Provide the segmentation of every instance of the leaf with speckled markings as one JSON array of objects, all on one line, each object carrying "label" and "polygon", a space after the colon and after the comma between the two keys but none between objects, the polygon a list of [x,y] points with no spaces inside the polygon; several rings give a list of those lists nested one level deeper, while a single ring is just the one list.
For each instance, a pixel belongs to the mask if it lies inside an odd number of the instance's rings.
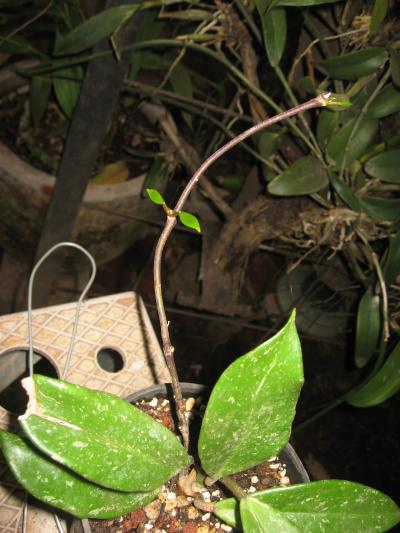
[{"label": "leaf with speckled markings", "polygon": [[240,514],[243,530],[246,533],[280,533],[284,531],[286,533],[300,533],[300,530],[295,526],[289,522],[283,514],[266,504],[252,497],[248,497],[241,500],[240,505]]},{"label": "leaf with speckled markings", "polygon": [[303,381],[303,374],[301,348],[295,325],[295,313],[293,312],[288,322],[275,336],[231,364],[220,377],[211,394],[202,424],[199,441],[199,454],[203,468],[212,478],[217,479],[241,471],[265,461],[274,456],[285,446],[289,437],[296,404]]},{"label": "leaf with speckled markings", "polygon": [[93,390],[41,375],[34,375],[33,378],[25,378],[22,382],[30,397],[30,403],[27,411],[19,420],[24,432],[33,444],[54,460],[66,466],[83,477],[104,487],[129,492],[154,490],[189,464],[189,458],[176,436],[160,423],[127,402],[111,394]]},{"label": "leaf with speckled markings", "polygon": [[[255,493],[252,498],[273,508],[280,513],[292,524],[307,533],[371,533],[386,532],[400,521],[400,510],[394,501],[384,494],[372,488],[353,482],[337,480],[324,480],[310,483],[294,485],[284,488],[276,488]],[[226,523],[236,528],[240,528],[239,517],[239,505],[236,499],[231,498],[215,503],[215,514]]]},{"label": "leaf with speckled markings", "polygon": [[81,478],[72,472],[52,461],[34,448],[31,444],[14,434],[0,430],[0,447],[16,479],[27,491],[38,499],[57,508],[64,510],[79,518],[112,518],[117,517],[139,508],[155,499],[157,491],[143,493],[137,492],[133,493],[119,492],[100,487]]}]

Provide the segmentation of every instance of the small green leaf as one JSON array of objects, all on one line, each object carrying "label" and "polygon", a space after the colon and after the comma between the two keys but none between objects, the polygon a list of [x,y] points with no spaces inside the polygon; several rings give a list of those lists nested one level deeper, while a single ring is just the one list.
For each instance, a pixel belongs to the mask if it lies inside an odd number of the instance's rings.
[{"label": "small green leaf", "polygon": [[383,118],[392,114],[397,113],[400,109],[400,90],[396,89],[392,84],[387,84],[375,99],[372,103],[368,110],[367,117],[372,118]]},{"label": "small green leaf", "polygon": [[359,198],[355,195],[352,189],[342,180],[338,176],[332,172],[329,172],[329,178],[331,183],[335,191],[341,199],[344,202],[352,209],[357,212],[361,212],[361,206]]},{"label": "small green leaf", "polygon": [[388,8],[388,0],[375,0],[372,12],[370,24],[370,32],[371,36],[375,36],[378,32],[380,27],[386,16]]},{"label": "small green leaf", "polygon": [[368,48],[358,51],[326,59],[317,63],[317,66],[328,76],[336,79],[351,80],[355,80],[363,76],[374,73],[384,64],[388,57],[386,49],[382,47],[377,47],[373,48]]},{"label": "small green leaf", "polygon": [[395,283],[396,279],[400,272],[400,232],[392,236],[389,236],[389,244],[386,252],[384,258],[383,265],[382,269],[386,285],[390,285]]},{"label": "small green leaf", "polygon": [[139,4],[131,4],[129,5],[121,5],[105,10],[85,21],[75,28],[62,39],[62,41],[55,51],[56,55],[76,54],[91,47],[104,38],[108,36],[120,26],[128,21],[131,16],[133,16],[137,9]]},{"label": "small green leaf", "polygon": [[278,150],[282,142],[282,138],[283,132],[281,131],[270,131],[266,130],[262,131],[258,139],[258,146],[260,154],[263,158],[267,159]]},{"label": "small green leaf", "polygon": [[251,497],[245,497],[240,502],[240,515],[242,526],[244,533],[301,533],[301,531],[287,519],[284,514],[276,510],[272,507],[262,502],[258,499]]},{"label": "small green leaf", "polygon": [[327,172],[319,160],[311,156],[305,156],[296,161],[287,169],[273,179],[268,185],[268,191],[272,194],[282,196],[292,196],[308,194],[317,192],[328,185],[328,177]]},{"label": "small green leaf", "polygon": [[176,437],[164,426],[124,400],[110,394],[92,390],[65,382],[35,374],[32,378],[24,378],[23,383],[29,391],[32,409],[18,419],[25,434],[35,446],[53,459],[69,468],[83,477],[104,487],[127,492],[154,490],[188,464],[188,456]]},{"label": "small green leaf", "polygon": [[267,10],[267,3],[262,0],[256,0],[256,4],[259,15],[261,19],[265,47],[271,66],[277,66],[279,63],[282,57],[286,42],[287,27],[286,16],[286,10],[282,8],[274,8]]},{"label": "small green leaf", "polygon": [[362,208],[370,217],[375,219],[379,221],[396,221],[400,219],[400,199],[389,199],[377,197],[364,196],[359,198],[360,204]]},{"label": "small green leaf", "polygon": [[380,336],[381,326],[380,299],[378,295],[374,294],[370,286],[360,300],[358,308],[356,333],[355,350],[354,357],[357,368],[363,368],[370,360],[377,348]]},{"label": "small green leaf", "polygon": [[399,341],[379,371],[371,377],[363,386],[347,397],[347,402],[356,407],[369,407],[380,404],[390,398],[400,390],[400,343]]},{"label": "small green leaf", "polygon": [[275,336],[231,364],[223,373],[212,391],[202,423],[199,441],[199,454],[203,468],[214,480],[241,471],[258,464],[278,454],[288,440],[297,401],[303,380],[301,349],[295,325],[295,317],[293,312],[288,322]]},{"label": "small green leaf", "polygon": [[395,86],[399,87],[400,89],[400,52],[392,48],[389,49],[390,57],[390,69],[392,80]]},{"label": "small green leaf", "polygon": [[179,211],[178,216],[180,221],[183,225],[200,233],[201,229],[200,224],[198,218],[194,215],[190,213],[183,211]]},{"label": "small green leaf", "polygon": [[360,157],[372,142],[377,132],[379,123],[377,119],[366,119],[362,121],[349,144],[349,140],[352,133],[356,118],[348,122],[339,130],[333,134],[327,146],[327,152],[329,156],[335,163],[332,168],[338,171],[341,167],[343,159],[346,153],[346,168]]},{"label": "small green leaf", "polygon": [[400,171],[399,167],[400,163],[400,148],[396,148],[394,149],[386,150],[368,160],[365,166],[365,171],[371,176],[379,179],[385,182],[394,183],[400,183]]},{"label": "small green leaf", "polygon": [[81,89],[81,80],[83,76],[83,69],[79,66],[76,66],[58,70],[53,75],[53,86],[58,101],[63,111],[68,118],[71,117],[79,98]]},{"label": "small green leaf", "polygon": [[101,519],[118,517],[141,507],[152,501],[156,497],[157,491],[128,493],[110,490],[91,483],[78,476],[71,471],[61,466],[42,454],[28,442],[16,435],[0,429],[0,447],[12,472],[19,483],[31,494],[36,498],[52,506],[63,510],[79,518],[97,518]]},{"label": "small green leaf", "polygon": [[326,107],[331,110],[336,111],[343,111],[344,109],[352,106],[352,102],[351,102],[349,97],[344,94],[331,93],[325,101],[326,103]]},{"label": "small green leaf", "polygon": [[[400,511],[396,503],[383,493],[369,487],[354,482],[335,480],[324,480],[310,483],[294,485],[286,488],[275,488],[256,493],[251,497],[273,508],[283,514],[287,520],[301,531],[309,533],[364,533],[369,532],[384,533],[400,521]],[[215,514],[223,521],[236,528],[240,528],[237,500],[232,498],[219,501],[215,505]]]},{"label": "small green leaf", "polygon": [[31,83],[30,90],[30,106],[33,126],[37,128],[44,113],[47,107],[52,84],[50,79],[46,77],[34,76]]},{"label": "small green leaf", "polygon": [[165,205],[165,202],[161,194],[155,189],[148,188],[147,187],[146,192],[150,200],[154,203],[158,205]]}]

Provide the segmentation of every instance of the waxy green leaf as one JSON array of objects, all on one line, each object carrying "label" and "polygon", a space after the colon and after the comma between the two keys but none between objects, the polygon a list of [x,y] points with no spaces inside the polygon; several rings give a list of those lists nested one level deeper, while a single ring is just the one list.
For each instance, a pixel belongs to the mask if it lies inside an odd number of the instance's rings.
[{"label": "waxy green leaf", "polygon": [[389,49],[390,57],[390,71],[392,79],[393,82],[396,87],[400,88],[400,52],[395,49],[391,48]]},{"label": "waxy green leaf", "polygon": [[163,205],[166,203],[165,202],[161,194],[155,189],[148,188],[147,187],[146,192],[150,200],[154,203],[158,205]]},{"label": "waxy green leaf", "polygon": [[[286,488],[271,489],[256,493],[251,497],[273,508],[283,514],[290,523],[298,527],[300,531],[310,533],[373,533],[386,532],[400,520],[400,510],[393,500],[384,494],[372,488],[348,481],[332,480],[324,480],[310,483],[294,485]],[[238,501],[232,498],[219,501],[215,505],[215,514],[222,520],[235,528],[240,527],[238,520]]]},{"label": "waxy green leaf", "polygon": [[386,49],[382,47],[377,47],[373,48],[368,48],[358,51],[326,59],[318,62],[317,65],[325,74],[335,79],[354,80],[366,75],[371,74],[380,68],[384,64],[388,57]]},{"label": "waxy green leaf", "polygon": [[377,197],[364,196],[359,198],[361,207],[370,217],[375,219],[379,221],[396,221],[400,219],[400,199],[389,199]]},{"label": "waxy green leaf", "polygon": [[340,170],[343,159],[346,155],[346,166],[350,166],[355,161],[362,155],[371,143],[378,129],[378,120],[374,119],[367,119],[362,121],[358,127],[349,144],[349,140],[355,124],[356,119],[353,119],[348,122],[340,129],[333,134],[327,146],[327,152],[330,158],[335,162],[333,166],[333,170]]},{"label": "waxy green leaf", "polygon": [[268,184],[268,190],[271,194],[283,196],[291,196],[308,194],[316,192],[327,186],[329,182],[327,172],[320,161],[312,156],[307,156],[298,159],[292,165],[277,176]]},{"label": "waxy green leaf", "polygon": [[400,109],[400,90],[396,88],[393,84],[387,84],[379,94],[374,100],[370,106],[367,113],[367,117],[372,118],[383,118],[392,114],[397,113]]},{"label": "waxy green leaf", "polygon": [[360,300],[358,308],[356,332],[355,351],[354,357],[357,368],[363,368],[370,360],[377,348],[381,329],[381,322],[380,299],[379,295],[374,294],[370,286]]},{"label": "waxy green leaf", "polygon": [[212,478],[217,479],[241,471],[258,464],[278,454],[288,441],[297,401],[303,381],[301,349],[295,325],[295,317],[293,312],[288,322],[275,336],[231,364],[223,373],[212,391],[202,423],[199,441],[199,455],[203,468]]},{"label": "waxy green leaf", "polygon": [[320,114],[318,118],[317,129],[317,139],[320,144],[324,146],[328,143],[332,135],[339,125],[339,113],[329,110],[323,109]]},{"label": "waxy green leaf", "polygon": [[258,499],[251,497],[246,497],[240,501],[240,515],[242,526],[244,533],[301,533],[301,531],[294,525],[287,520],[284,514],[276,510],[272,507],[262,502]]},{"label": "waxy green leaf", "polygon": [[42,117],[47,107],[52,84],[50,78],[43,76],[34,76],[32,80],[30,88],[30,103],[31,113],[33,125],[36,128],[39,124]]},{"label": "waxy green leaf", "polygon": [[129,5],[121,5],[105,10],[85,21],[75,28],[62,39],[62,41],[55,51],[55,55],[75,54],[92,47],[98,42],[109,35],[119,27],[128,21],[131,16],[135,13],[140,4],[131,4]]},{"label": "waxy green leaf", "polygon": [[78,476],[73,472],[59,465],[41,453],[29,443],[16,435],[0,429],[0,447],[17,481],[31,494],[38,499],[52,506],[63,510],[79,518],[113,518],[126,514],[147,504],[155,498],[157,491],[128,493],[110,490],[91,483]]},{"label": "waxy green leaf", "polygon": [[190,213],[184,211],[180,211],[179,210],[178,215],[180,221],[184,226],[194,230],[200,233],[201,229],[199,221],[196,216]]},{"label": "waxy green leaf", "polygon": [[268,6],[267,3],[261,0],[256,0],[256,4],[259,15],[261,19],[265,47],[271,66],[277,66],[281,59],[285,47],[286,41],[287,24],[286,19],[286,13],[285,9],[277,7],[268,10]]},{"label": "waxy green leaf", "polygon": [[395,148],[393,149],[387,150],[369,159],[365,165],[365,171],[371,176],[379,179],[385,182],[394,183],[400,183],[400,171],[399,167],[400,163],[400,148]]},{"label": "waxy green leaf", "polygon": [[341,179],[334,173],[330,171],[329,178],[331,183],[335,191],[341,199],[344,202],[352,209],[357,212],[361,212],[361,207],[359,199],[354,193],[352,189]]},{"label": "waxy green leaf", "polygon": [[386,285],[390,285],[394,283],[397,277],[400,273],[400,232],[392,236],[389,236],[389,244],[386,252],[384,256],[383,266],[382,269]]},{"label": "waxy green leaf", "polygon": [[79,98],[81,87],[81,80],[83,76],[83,69],[79,65],[58,70],[54,73],[53,82],[54,91],[61,107],[66,116],[70,118],[75,108]]},{"label": "waxy green leaf", "polygon": [[371,16],[370,27],[370,33],[372,37],[377,34],[381,25],[385,18],[387,13],[388,7],[388,0],[375,0]]},{"label": "waxy green leaf", "polygon": [[35,374],[32,378],[26,378],[22,381],[30,396],[30,406],[25,414],[19,420],[25,434],[41,451],[85,478],[102,486],[122,491],[149,491],[158,487],[188,464],[189,458],[176,437],[167,428],[124,400],[110,394],[92,390],[65,382]]},{"label": "waxy green leaf", "polygon": [[347,397],[347,402],[356,407],[369,407],[380,404],[394,395],[400,390],[400,343],[399,341],[379,371],[368,380],[366,384]]}]

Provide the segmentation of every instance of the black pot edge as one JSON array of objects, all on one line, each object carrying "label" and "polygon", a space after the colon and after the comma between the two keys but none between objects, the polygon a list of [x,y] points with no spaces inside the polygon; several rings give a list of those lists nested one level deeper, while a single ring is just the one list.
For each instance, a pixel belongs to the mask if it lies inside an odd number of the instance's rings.
[{"label": "black pot edge", "polygon": [[[287,443],[285,447],[279,454],[279,458],[284,464],[289,465],[289,470],[294,470],[289,474],[293,484],[311,482],[306,470],[291,444]],[[130,403],[142,400],[150,400],[157,395],[166,396],[170,399],[173,397],[172,387],[170,383],[164,383],[152,385],[129,395],[124,399]],[[208,386],[195,383],[181,382],[181,386],[183,395],[200,395],[208,392]],[[81,519],[82,533],[92,533],[88,519]],[[73,530],[77,533],[79,530]]]}]

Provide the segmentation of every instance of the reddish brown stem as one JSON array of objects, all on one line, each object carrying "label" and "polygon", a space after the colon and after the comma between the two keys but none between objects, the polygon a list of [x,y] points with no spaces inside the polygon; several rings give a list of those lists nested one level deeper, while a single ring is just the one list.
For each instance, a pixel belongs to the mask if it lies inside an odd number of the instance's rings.
[{"label": "reddish brown stem", "polygon": [[[170,374],[174,397],[176,403],[179,426],[184,446],[188,450],[189,433],[180,384],[176,369],[174,358],[174,349],[170,338],[167,318],[163,301],[161,278],[161,268],[162,254],[166,243],[177,222],[176,217],[168,216],[166,223],[157,243],[154,259],[154,288],[163,346],[163,351]],[[259,123],[246,130],[217,150],[205,160],[191,178],[179,198],[173,211],[178,212],[182,209],[190,193],[201,177],[212,164],[227,152],[252,135],[274,124],[292,117],[301,112],[326,105],[330,93],[324,93],[306,102]]]}]

